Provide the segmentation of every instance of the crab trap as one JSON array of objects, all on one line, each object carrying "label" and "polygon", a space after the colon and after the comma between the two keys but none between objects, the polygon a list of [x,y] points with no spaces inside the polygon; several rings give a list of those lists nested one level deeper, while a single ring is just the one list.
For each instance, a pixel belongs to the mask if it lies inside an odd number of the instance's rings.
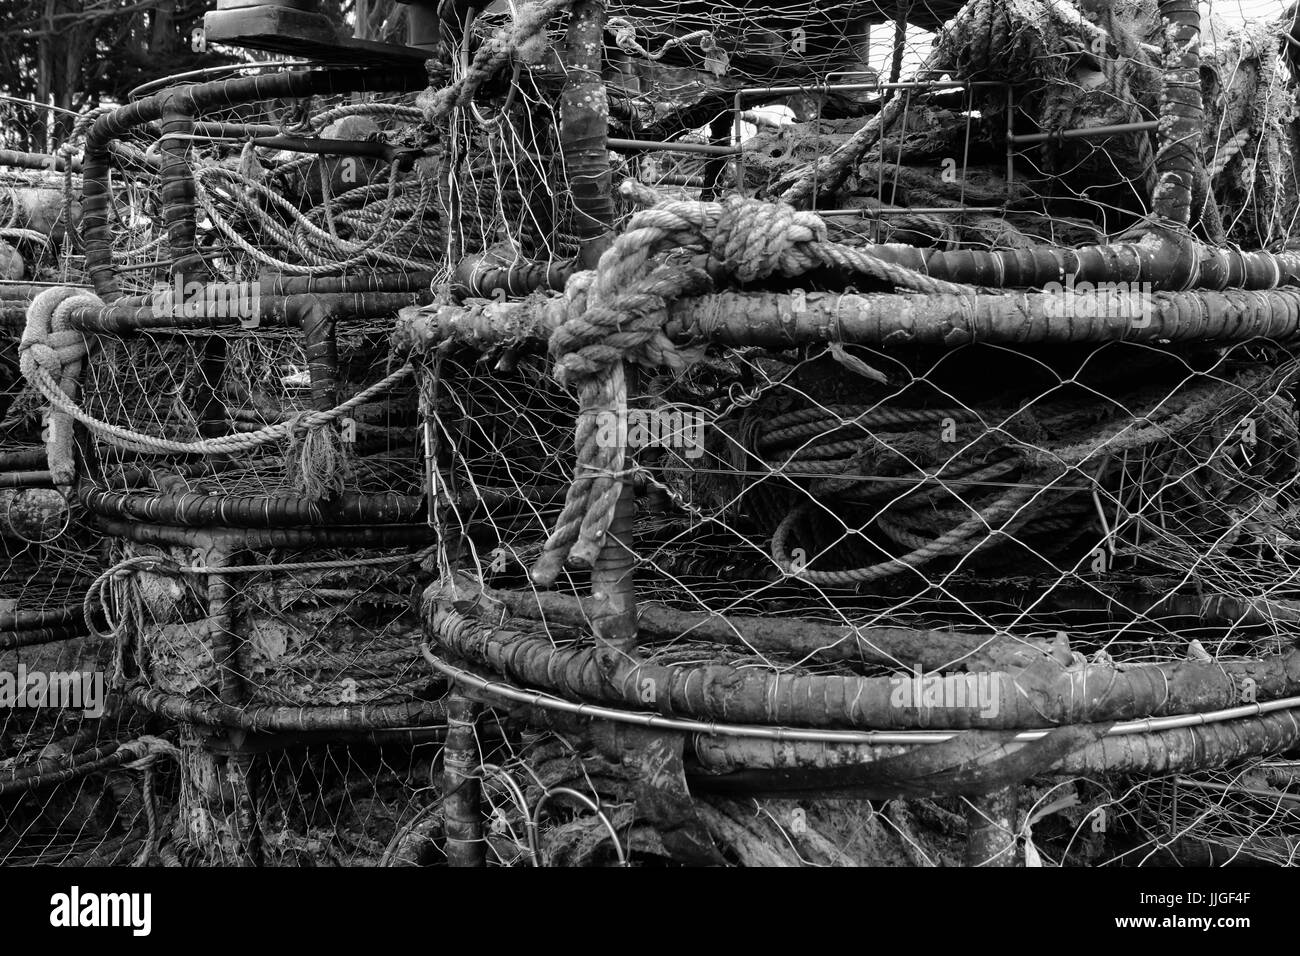
[{"label": "crab trap", "polygon": [[896,8],[864,2],[763,7],[540,0],[507,8],[410,4],[408,44],[332,36],[313,4],[222,5],[209,16],[214,41],[317,58],[316,64],[255,61],[149,83],[71,123],[57,155],[0,152],[17,183],[0,197],[4,347],[0,349],[0,671],[94,676],[88,699],[14,697],[0,719],[0,861],[46,863],[588,865],[1128,865],[1292,859],[1300,689],[1295,341],[1300,322],[1293,16],[1230,26],[1189,0],[1073,5],[1062,0],[990,0]]}]

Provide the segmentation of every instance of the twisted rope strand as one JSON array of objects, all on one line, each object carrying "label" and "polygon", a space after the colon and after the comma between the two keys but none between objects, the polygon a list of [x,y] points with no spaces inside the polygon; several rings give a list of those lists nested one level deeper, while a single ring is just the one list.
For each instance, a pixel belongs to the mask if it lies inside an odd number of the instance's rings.
[{"label": "twisted rope strand", "polygon": [[44,291],[31,302],[20,347],[20,367],[25,379],[45,397],[53,409],[48,450],[52,470],[70,481],[72,464],[70,420],[81,422],[108,443],[129,450],[154,454],[225,454],[247,450],[337,421],[355,408],[388,391],[415,371],[410,362],[331,409],[310,412],[255,431],[190,442],[179,442],[142,433],[103,421],[90,414],[75,402],[76,377],[88,348],[83,334],[67,327],[67,315],[74,309],[86,305],[103,306],[98,297],[82,290],[59,287]]},{"label": "twisted rope strand", "polygon": [[[826,224],[814,213],[798,211],[789,205],[733,196],[722,204],[659,199],[653,190],[636,183],[624,183],[622,195],[649,207],[638,212],[600,259],[594,272],[574,275],[557,307],[563,313],[549,341],[557,381],[577,391],[581,411],[575,426],[576,468],[563,508],[531,574],[540,586],[553,583],[565,563],[590,568],[604,543],[626,470],[624,439],[627,394],[623,362],[682,370],[687,358],[665,333],[669,304],[680,296],[697,294],[712,287],[706,271],[671,255],[684,252],[708,253],[740,282],[753,282],[774,275],[794,277],[823,266],[874,277],[891,284],[930,293],[971,294],[975,289],[935,279],[826,240]],[[611,437],[600,425],[611,420],[621,423],[617,434]]]}]

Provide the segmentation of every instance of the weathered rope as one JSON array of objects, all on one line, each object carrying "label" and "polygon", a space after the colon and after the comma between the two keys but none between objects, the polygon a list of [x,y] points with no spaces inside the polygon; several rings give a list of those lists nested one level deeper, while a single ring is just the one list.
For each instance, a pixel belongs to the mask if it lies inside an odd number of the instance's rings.
[{"label": "weathered rope", "polygon": [[332,108],[311,117],[311,124],[319,131],[324,129],[336,120],[351,116],[388,116],[404,122],[418,122],[423,116],[418,108],[395,103],[375,103],[352,103]]},{"label": "weathered rope", "polygon": [[384,393],[414,372],[410,362],[331,409],[312,412],[251,432],[187,442],[180,442],[136,432],[98,419],[75,402],[76,382],[87,347],[83,334],[68,328],[67,316],[72,309],[88,305],[100,307],[104,304],[92,293],[61,287],[43,292],[32,301],[27,314],[27,324],[20,347],[20,366],[25,379],[48,400],[52,408],[47,450],[52,474],[67,477],[59,483],[70,483],[72,465],[71,420],[79,421],[107,443],[132,451],[153,454],[228,454],[247,450],[337,421],[355,408]]},{"label": "weathered rope", "polygon": [[723,204],[659,199],[653,191],[637,183],[623,183],[623,196],[651,206],[632,217],[627,229],[601,257],[594,272],[577,273],[551,307],[563,313],[549,341],[558,382],[577,390],[580,410],[575,431],[576,470],[565,505],[532,573],[537,584],[552,584],[567,561],[577,567],[591,567],[603,544],[622,485],[626,463],[622,429],[611,441],[599,424],[606,421],[625,422],[627,393],[623,362],[681,370],[687,359],[664,331],[670,301],[707,290],[712,285],[705,270],[679,259],[656,260],[660,254],[682,251],[708,253],[742,283],[777,275],[793,277],[823,266],[869,275],[895,285],[933,293],[970,294],[974,289],[935,279],[826,240],[826,224],[814,214],[798,211],[788,205],[732,196]]},{"label": "weathered rope", "polygon": [[1007,534],[1007,529],[993,524],[1015,514],[1038,490],[1033,488],[1013,488],[984,508],[972,514],[959,524],[932,540],[926,540],[907,554],[865,567],[843,570],[820,571],[796,566],[788,550],[788,542],[795,522],[809,511],[810,506],[803,505],[791,512],[776,530],[771,546],[773,559],[789,574],[814,585],[837,587],[854,586],[898,574],[910,568],[914,569],[939,557],[973,550],[969,540],[982,532]]},{"label": "weathered rope", "polygon": [[84,335],[70,326],[69,317],[74,309],[85,306],[102,307],[103,303],[96,294],[77,288],[62,286],[45,290],[35,297],[28,307],[25,327],[19,346],[20,369],[25,379],[39,389],[53,404],[45,433],[45,444],[49,470],[55,485],[70,486],[76,477],[72,417],[66,406],[75,406],[79,376],[88,348]]},{"label": "weathered rope", "polygon": [[652,61],[658,61],[671,49],[687,45],[696,41],[702,41],[701,46],[707,50],[710,42],[714,40],[712,32],[704,29],[695,30],[678,37],[671,37],[664,42],[657,51],[652,51],[641,45],[636,38],[636,25],[632,20],[622,17],[610,17],[606,24],[606,30],[614,35],[616,45],[625,53],[640,56]]},{"label": "weathered rope", "polygon": [[1239,131],[1225,142],[1215,153],[1212,159],[1207,165],[1207,173],[1210,180],[1215,179],[1235,156],[1241,151],[1249,140],[1251,130],[1247,128]]},{"label": "weathered rope", "polygon": [[[438,125],[454,108],[467,106],[478,88],[497,73],[514,56],[525,62],[534,62],[546,52],[545,33],[549,20],[572,4],[573,0],[540,0],[540,2],[519,4],[512,22],[499,30],[480,46],[466,72],[460,79],[448,86],[437,90],[430,88],[419,94],[416,101],[428,126]],[[441,66],[437,61],[431,60],[430,65]]]},{"label": "weathered rope", "polygon": [[[434,264],[399,252],[386,252],[413,230],[418,234],[418,228],[431,201],[432,183],[417,169],[418,197],[404,197],[400,193],[404,186],[395,163],[390,166],[388,184],[375,184],[387,197],[374,204],[380,221],[353,230],[369,235],[361,242],[347,241],[319,228],[310,220],[315,210],[304,215],[281,195],[236,170],[218,166],[203,166],[195,169],[196,198],[210,219],[230,242],[261,264],[295,275],[326,275],[368,260],[386,262],[410,269],[432,268]],[[234,188],[245,213],[283,248],[291,251],[308,264],[304,265],[270,255],[244,237],[222,212],[207,182],[208,177],[224,180]],[[254,200],[254,193],[278,209],[298,227],[291,233]],[[396,229],[388,228],[395,218],[401,220]],[[414,235],[408,242],[413,248],[417,240]]]},{"label": "weathered rope", "polygon": [[161,454],[227,454],[246,450],[287,437],[294,431],[322,426],[338,420],[351,410],[385,392],[412,373],[414,367],[408,363],[334,408],[322,411],[314,411],[256,431],[189,442],[178,442],[146,435],[112,425],[95,418],[65,397],[47,395],[57,406],[90,428],[108,443],[134,451]]}]

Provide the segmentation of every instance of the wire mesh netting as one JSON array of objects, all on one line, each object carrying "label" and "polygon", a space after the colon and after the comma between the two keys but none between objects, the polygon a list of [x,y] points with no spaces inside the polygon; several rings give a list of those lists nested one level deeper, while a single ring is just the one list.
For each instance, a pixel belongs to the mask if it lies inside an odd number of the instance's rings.
[{"label": "wire mesh netting", "polygon": [[[1296,321],[1293,16],[1249,21],[1174,1],[1076,7],[1058,0],[989,0],[883,9],[865,2],[738,8],[687,2],[648,7],[549,1],[444,17],[429,62],[417,68],[247,64],[145,87],[78,117],[55,157],[10,153],[0,191],[3,345],[0,355],[0,674],[16,689],[0,720],[0,862],[326,865],[732,863],[751,865],[1288,863],[1294,856],[1297,502]],[[17,697],[18,675],[87,678],[82,699]]]}]

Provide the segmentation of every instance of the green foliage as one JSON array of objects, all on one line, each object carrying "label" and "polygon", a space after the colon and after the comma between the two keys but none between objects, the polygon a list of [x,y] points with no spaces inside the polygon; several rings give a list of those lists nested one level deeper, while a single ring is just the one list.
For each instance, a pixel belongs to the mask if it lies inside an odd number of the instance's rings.
[{"label": "green foliage", "polygon": [[102,102],[122,102],[135,85],[172,74],[234,61],[238,56],[209,50],[196,53],[192,43],[193,31],[201,26],[203,13],[212,6],[207,0],[93,0],[0,0],[0,21],[8,25],[0,34],[0,95],[55,105],[53,129],[47,129],[48,110],[10,101],[0,101],[0,119],[4,147],[47,152],[67,135],[75,113]]}]

